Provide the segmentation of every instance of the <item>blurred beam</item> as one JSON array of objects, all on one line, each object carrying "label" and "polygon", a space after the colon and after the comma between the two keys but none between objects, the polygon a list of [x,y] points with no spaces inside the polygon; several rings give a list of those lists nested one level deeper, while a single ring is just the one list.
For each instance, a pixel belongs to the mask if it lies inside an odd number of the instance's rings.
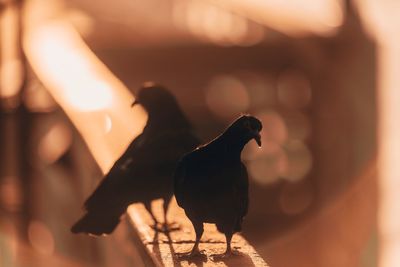
[{"label": "blurred beam", "polygon": [[300,0],[290,1],[272,0],[268,1],[262,0],[205,0],[211,3],[231,11],[247,18],[260,24],[291,36],[301,36],[313,34],[322,35],[329,35],[335,32],[338,27],[343,23],[343,12],[339,1],[306,1]]},{"label": "blurred beam", "polygon": [[379,213],[378,218],[379,240],[379,267],[385,267],[400,266],[400,197],[399,193],[400,187],[400,120],[400,79],[399,75],[400,67],[400,39],[395,42],[386,44],[380,49],[380,75],[379,106],[379,173],[380,177],[379,188]]},{"label": "blurred beam", "polygon": [[[32,23],[26,32],[24,40],[24,49],[28,59],[38,77],[65,111],[82,135],[95,159],[104,173],[108,171],[112,164],[126,148],[131,139],[138,135],[142,129],[146,120],[146,116],[143,110],[139,107],[131,109],[130,105],[134,98],[129,91],[99,60],[90,50],[71,26],[60,20],[48,20],[41,23]],[[150,227],[145,222],[146,213],[132,206],[128,213],[147,250],[155,265],[168,266],[174,266],[175,257],[173,249],[163,250],[163,254],[157,254],[148,243],[149,239],[143,239],[143,236],[151,236]],[[248,243],[240,235],[236,235],[234,245],[238,244],[246,257],[238,257],[234,266],[248,266],[249,261],[258,266],[268,266]],[[185,242],[188,237],[187,230],[192,230],[181,211],[174,202],[172,210],[179,210],[173,217],[179,222],[185,222],[185,231],[179,231],[173,235]],[[223,252],[225,244],[218,243],[219,252]],[[163,242],[155,240],[157,246],[165,247]],[[226,266],[223,262],[221,266]]]},{"label": "blurred beam", "polygon": [[51,21],[50,23],[38,25],[27,30],[24,41],[24,47],[27,57],[35,72],[54,98],[62,107],[84,138],[103,172],[107,171],[116,159],[124,150],[132,139],[140,133],[144,125],[146,118],[144,111],[138,106],[131,110],[130,105],[134,98],[130,92],[97,58],[90,50],[71,26],[61,21]]},{"label": "blurred beam", "polygon": [[7,109],[15,109],[20,103],[19,94],[23,86],[25,76],[24,63],[21,46],[21,9],[22,1],[18,1],[6,1],[0,12],[0,99],[1,107]]},{"label": "blurred beam", "polygon": [[378,240],[379,244],[378,259],[378,267],[387,267],[400,266],[400,196],[399,192],[400,184],[400,110],[400,78],[399,74],[400,70],[400,37],[397,30],[400,28],[399,5],[399,1],[361,0],[356,0],[361,10],[365,24],[370,33],[378,42],[378,77],[379,81],[378,88],[378,162],[379,187],[378,216],[378,229],[379,233]]}]

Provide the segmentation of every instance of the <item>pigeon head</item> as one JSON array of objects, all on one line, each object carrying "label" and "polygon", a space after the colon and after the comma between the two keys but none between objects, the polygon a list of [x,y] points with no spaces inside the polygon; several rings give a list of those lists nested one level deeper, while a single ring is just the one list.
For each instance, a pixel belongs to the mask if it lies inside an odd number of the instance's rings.
[{"label": "pigeon head", "polygon": [[182,111],[179,106],[173,94],[172,94],[164,87],[160,85],[151,82],[147,82],[138,90],[135,101],[131,105],[132,107],[137,104],[139,104],[145,109],[148,114],[149,120],[147,124],[157,125],[163,129],[169,128],[190,129],[191,125]]},{"label": "pigeon head", "polygon": [[249,115],[243,115],[237,119],[229,128],[228,131],[229,131],[236,136],[240,136],[243,140],[246,143],[252,139],[254,139],[261,148],[261,137],[260,132],[262,129],[262,125],[261,121],[254,117]]},{"label": "pigeon head", "polygon": [[131,106],[138,104],[142,105],[145,110],[149,113],[164,112],[172,108],[176,108],[178,105],[174,97],[167,89],[160,85],[153,83],[145,83],[139,90],[137,93],[137,97]]}]

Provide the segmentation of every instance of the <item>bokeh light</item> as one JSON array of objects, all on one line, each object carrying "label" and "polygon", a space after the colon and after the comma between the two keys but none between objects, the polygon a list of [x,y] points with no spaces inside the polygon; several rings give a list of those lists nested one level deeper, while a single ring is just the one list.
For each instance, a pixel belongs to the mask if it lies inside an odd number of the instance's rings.
[{"label": "bokeh light", "polygon": [[290,140],[292,139],[305,141],[310,135],[311,133],[311,123],[308,117],[303,114],[303,113],[295,111],[292,112],[284,113],[284,117],[285,123],[288,129],[288,139]]},{"label": "bokeh light", "polygon": [[285,144],[284,147],[288,161],[288,167],[286,171],[283,175],[285,179],[292,181],[297,181],[303,178],[310,172],[312,165],[312,156],[310,151],[304,143],[300,141],[296,140],[292,140]]},{"label": "bokeh light", "polygon": [[310,135],[310,127],[308,119],[302,114],[298,112],[291,112],[283,116],[275,111],[271,110],[262,112],[256,115],[263,122],[263,129],[261,133],[262,139],[262,147],[258,148],[255,143],[251,142],[246,146],[241,157],[248,162],[250,175],[257,182],[263,184],[268,184],[283,179],[294,182],[305,178],[312,168],[312,159],[311,152],[303,141]]},{"label": "bokeh light", "polygon": [[194,0],[175,0],[173,3],[173,18],[176,26],[187,30],[194,35],[202,40],[209,41],[216,44],[226,46],[234,45],[245,46],[249,46],[254,45],[262,41],[264,37],[264,28],[256,23],[252,22],[247,19],[218,6],[206,2]]},{"label": "bokeh light", "polygon": [[261,131],[262,139],[265,140],[269,140],[276,143],[281,144],[285,143],[288,137],[288,134],[287,127],[283,118],[280,114],[275,111],[271,110],[272,111],[265,111],[261,113],[256,115],[256,117],[260,119],[263,125],[263,130]]},{"label": "bokeh light", "polygon": [[52,126],[48,132],[43,136],[39,143],[38,148],[38,154],[40,159],[44,162],[50,164],[55,162],[63,155],[64,155],[71,145],[72,141],[72,133],[68,126],[64,123],[60,122]]},{"label": "bokeh light", "polygon": [[[286,156],[282,148],[275,144],[275,153],[264,153],[250,161],[247,164],[249,172],[252,178],[258,183],[264,185],[270,184],[276,182],[286,170],[288,165]],[[273,143],[269,144],[273,146]]]},{"label": "bokeh light", "polygon": [[19,250],[18,251],[19,246],[18,239],[18,231],[14,221],[8,217],[4,217],[0,222],[0,245],[1,253],[0,262],[0,266],[15,266],[15,264]]},{"label": "bokeh light", "polygon": [[278,91],[277,93],[279,101],[287,108],[295,109],[302,108],[308,105],[311,101],[312,94],[309,80],[300,72],[293,70],[288,70],[280,74],[277,85]]},{"label": "bokeh light", "polygon": [[208,107],[214,114],[223,119],[232,120],[230,119],[235,118],[241,113],[246,112],[249,106],[249,96],[246,88],[242,82],[238,79],[232,76],[222,75],[214,78],[210,83],[206,89],[206,102]]},{"label": "bokeh light", "polygon": [[19,49],[19,31],[20,27],[19,16],[19,11],[17,5],[13,4],[7,4],[9,5],[2,6],[0,11],[0,39],[1,43],[0,48],[0,97],[2,106],[7,109],[16,109],[20,103],[20,99],[18,96],[23,85],[24,73],[24,66],[22,61],[21,52]]},{"label": "bokeh light", "polygon": [[276,103],[277,98],[276,93],[276,84],[275,80],[273,76],[269,74],[260,74],[255,72],[247,71],[243,71],[237,74],[237,75],[242,82],[247,88],[250,99],[251,104],[251,108],[256,110],[277,104]]},{"label": "bokeh light", "polygon": [[19,210],[21,206],[22,202],[22,198],[23,196],[21,190],[21,184],[17,178],[18,177],[13,177],[7,176],[1,178],[0,187],[0,206],[1,206],[7,211],[11,212],[15,212]]},{"label": "bokeh light", "polygon": [[28,228],[28,236],[30,243],[35,250],[40,253],[45,255],[49,255],[53,254],[55,247],[54,238],[49,228],[43,223],[39,221],[31,221]]}]

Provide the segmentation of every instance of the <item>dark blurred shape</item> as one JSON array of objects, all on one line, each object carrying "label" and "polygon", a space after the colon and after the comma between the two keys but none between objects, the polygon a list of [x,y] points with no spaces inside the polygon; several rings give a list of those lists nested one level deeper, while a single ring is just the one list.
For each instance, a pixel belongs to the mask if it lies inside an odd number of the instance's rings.
[{"label": "dark blurred shape", "polygon": [[209,143],[184,156],[180,162],[175,175],[175,194],[178,205],[184,209],[185,213],[192,223],[196,233],[196,241],[190,255],[199,254],[198,245],[204,230],[203,223],[215,223],[219,231],[225,234],[227,244],[226,255],[231,252],[230,244],[233,233],[241,231],[242,218],[247,214],[248,208],[248,177],[246,167],[241,161],[241,153],[244,147],[251,139],[255,139],[259,146],[261,146],[261,139],[260,132],[262,128],[261,122],[254,117],[245,115],[239,118],[218,137]]},{"label": "dark blurred shape", "polygon": [[85,203],[86,214],[70,230],[75,233],[83,232],[98,235],[111,233],[119,223],[120,217],[131,203],[142,202],[150,213],[157,227],[157,221],[151,210],[151,201],[161,197],[164,201],[164,219],[165,226],[168,204],[173,194],[172,177],[178,160],[185,153],[193,149],[199,144],[199,140],[192,134],[192,128],[172,94],[164,87],[151,83],[143,86],[138,93],[135,103],[140,103],[148,113],[148,121],[141,135],[134,139],[125,152],[116,162],[95,191]]}]

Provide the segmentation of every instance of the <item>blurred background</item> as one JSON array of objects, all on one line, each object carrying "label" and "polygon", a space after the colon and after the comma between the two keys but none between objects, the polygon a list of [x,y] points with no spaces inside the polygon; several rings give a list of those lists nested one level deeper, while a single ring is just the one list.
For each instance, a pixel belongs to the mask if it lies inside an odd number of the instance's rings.
[{"label": "blurred background", "polygon": [[244,224],[243,234],[271,266],[326,267],[334,266],[393,267],[400,266],[400,208],[397,190],[400,186],[400,170],[396,161],[400,158],[399,124],[400,110],[400,78],[399,2],[395,0],[291,0],[149,0],[145,1],[129,0],[99,1],[81,0],[1,0],[0,8],[0,266],[144,266],[138,247],[131,242],[128,224],[121,224],[112,236],[96,239],[70,233],[69,228],[81,213],[82,204],[114,161],[144,124],[146,116],[142,110],[132,111],[129,106],[135,92],[144,81],[152,80],[164,85],[173,92],[202,140],[209,141],[241,113],[250,113],[261,119],[264,125],[262,150],[251,142],[242,154],[250,175],[250,210]]}]

